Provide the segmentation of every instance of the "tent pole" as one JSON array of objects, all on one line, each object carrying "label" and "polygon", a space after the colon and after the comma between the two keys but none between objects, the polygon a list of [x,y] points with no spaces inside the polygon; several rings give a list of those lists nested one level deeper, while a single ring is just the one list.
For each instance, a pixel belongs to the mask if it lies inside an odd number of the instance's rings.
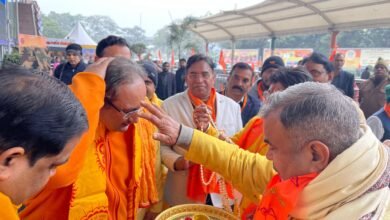
[{"label": "tent pole", "polygon": [[332,31],[331,34],[331,39],[330,50],[333,51],[337,46],[337,36],[339,33],[339,31]]},{"label": "tent pole", "polygon": [[275,48],[276,37],[274,36],[272,36],[271,41],[271,56],[275,55],[274,54]]},{"label": "tent pole", "polygon": [[231,66],[235,65],[234,64],[234,62],[235,48],[236,44],[234,43],[236,43],[234,39],[232,39],[231,44],[232,42],[232,46],[231,61]]}]

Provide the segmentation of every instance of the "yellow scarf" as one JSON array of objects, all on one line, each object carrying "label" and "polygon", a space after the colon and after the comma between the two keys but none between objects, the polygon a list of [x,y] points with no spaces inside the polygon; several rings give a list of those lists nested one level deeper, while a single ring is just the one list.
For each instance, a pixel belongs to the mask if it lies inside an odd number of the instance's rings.
[{"label": "yellow scarf", "polygon": [[70,204],[69,219],[86,219],[97,218],[108,219],[108,199],[105,192],[106,190],[106,178],[105,169],[106,164],[104,156],[105,150],[105,142],[104,135],[105,131],[104,127],[101,123],[97,130],[97,137],[92,145],[91,144],[87,152],[84,165],[79,176],[73,186],[73,191]]},{"label": "yellow scarf", "polygon": [[154,104],[160,107],[161,107],[163,101],[158,98],[155,92],[153,95],[153,96],[149,101]]},{"label": "yellow scarf", "polygon": [[17,215],[17,210],[15,205],[13,205],[9,197],[0,192],[0,215],[1,219],[14,220],[18,220],[19,218]]}]

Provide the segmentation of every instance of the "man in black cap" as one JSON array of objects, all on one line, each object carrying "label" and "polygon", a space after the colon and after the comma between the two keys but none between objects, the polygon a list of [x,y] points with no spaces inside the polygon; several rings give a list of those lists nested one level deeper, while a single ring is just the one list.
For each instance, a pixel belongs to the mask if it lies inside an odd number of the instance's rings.
[{"label": "man in black cap", "polygon": [[265,92],[269,89],[270,83],[270,78],[272,74],[276,72],[279,68],[284,67],[284,62],[281,57],[277,56],[271,56],[264,61],[261,71],[260,75],[261,77],[252,87],[248,93],[250,95],[259,99],[260,103],[263,103],[265,99],[264,92]]},{"label": "man in black cap", "polygon": [[58,65],[54,72],[54,76],[59,79],[63,82],[68,85],[72,83],[72,79],[74,75],[85,70],[87,65],[83,62],[81,60],[82,53],[82,49],[80,45],[78,44],[72,43],[67,46],[65,50],[66,52],[66,56],[67,62],[62,64]]}]

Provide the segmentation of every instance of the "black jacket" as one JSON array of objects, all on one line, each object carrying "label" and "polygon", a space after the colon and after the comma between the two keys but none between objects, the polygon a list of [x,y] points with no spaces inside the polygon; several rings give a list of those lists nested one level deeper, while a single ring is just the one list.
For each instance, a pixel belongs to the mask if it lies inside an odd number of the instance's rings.
[{"label": "black jacket", "polygon": [[354,94],[354,75],[351,73],[341,70],[338,76],[337,76],[332,80],[332,84],[342,91],[344,94],[352,98],[353,98]]},{"label": "black jacket", "polygon": [[176,91],[176,87],[175,74],[174,74],[170,72],[160,72],[158,75],[158,81],[156,91],[157,96],[162,100],[164,100],[171,96],[175,94]]},{"label": "black jacket", "polygon": [[247,122],[255,116],[256,116],[261,106],[260,100],[248,93],[247,98],[247,102],[244,108],[244,110],[243,108],[241,114],[243,125],[244,126],[245,126]]},{"label": "black jacket", "polygon": [[179,93],[184,91],[185,89],[185,85],[184,87],[185,82],[184,77],[185,79],[185,73],[186,69],[184,68],[179,68],[176,72],[175,76],[176,80],[176,93]]},{"label": "black jacket", "polygon": [[74,68],[67,62],[68,63],[63,63],[57,66],[57,67],[54,72],[54,76],[59,79],[63,82],[68,85],[72,83],[72,79],[76,74],[85,70],[87,66],[83,61],[80,61],[78,65]]}]

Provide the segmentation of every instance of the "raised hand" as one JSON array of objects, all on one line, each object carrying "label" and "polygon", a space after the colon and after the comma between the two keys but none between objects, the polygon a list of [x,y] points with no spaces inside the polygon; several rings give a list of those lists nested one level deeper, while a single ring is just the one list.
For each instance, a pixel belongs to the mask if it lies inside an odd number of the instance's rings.
[{"label": "raised hand", "polygon": [[106,57],[98,59],[96,62],[95,62],[87,66],[87,67],[84,72],[89,72],[94,73],[104,79],[106,74],[106,71],[107,67],[109,64],[114,58],[112,57]]},{"label": "raised hand", "polygon": [[143,118],[150,121],[152,123],[159,129],[159,131],[153,134],[153,138],[167,145],[171,146],[176,144],[179,135],[180,129],[180,124],[173,119],[169,116],[161,109],[155,105],[150,104],[143,101],[142,103],[141,101],[141,106],[148,110],[150,112],[140,112],[138,113],[139,117]]}]

